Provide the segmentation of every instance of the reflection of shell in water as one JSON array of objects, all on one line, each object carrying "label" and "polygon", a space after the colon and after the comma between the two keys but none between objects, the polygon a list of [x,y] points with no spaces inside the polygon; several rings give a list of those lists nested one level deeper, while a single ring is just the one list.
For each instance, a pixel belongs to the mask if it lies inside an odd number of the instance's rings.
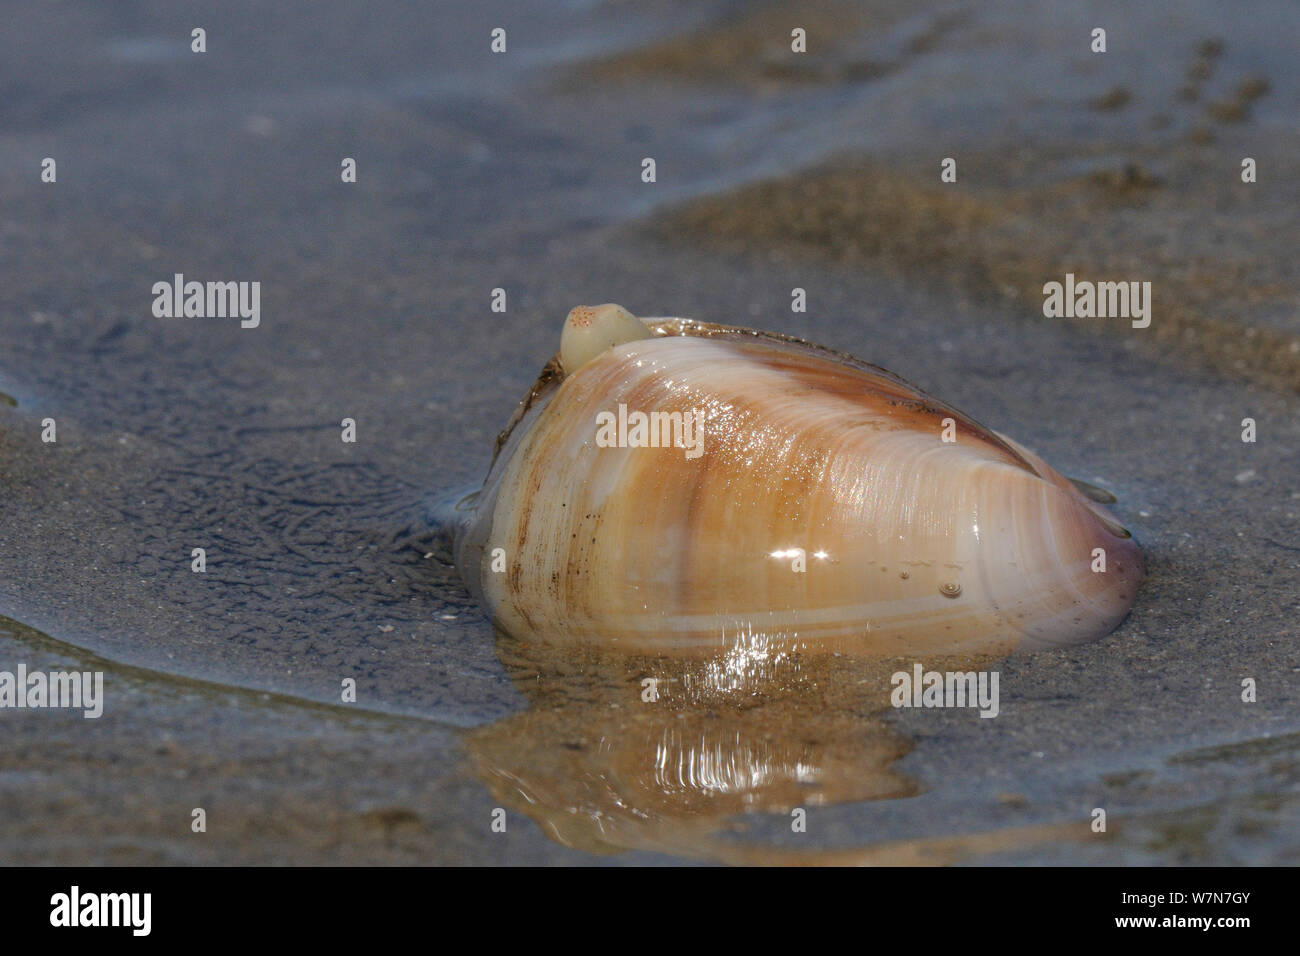
[{"label": "reflection of shell in water", "polygon": [[[812,726],[820,736],[808,739],[771,733],[777,725],[753,711],[725,710],[721,715],[692,712],[681,717],[665,715],[652,722],[649,705],[637,711],[630,705],[621,710],[530,711],[474,732],[468,743],[478,774],[504,805],[523,811],[560,843],[596,853],[638,848],[697,853],[687,846],[718,833],[736,815],[748,812],[788,813],[790,807],[906,797],[919,793],[918,785],[891,767],[909,748],[908,742],[889,729],[883,720],[856,720],[824,713]],[[795,721],[818,714],[812,703],[803,709],[789,708],[784,717]],[[572,733],[579,720],[587,720],[586,736]]]},{"label": "reflection of shell in water", "polygon": [[[1117,627],[1134,600],[1142,565],[1136,544],[1101,507],[1037,457],[886,371],[805,343],[741,329],[670,319],[638,321],[616,306],[589,308],[565,328],[561,353],[546,369],[509,426],[473,513],[457,530],[456,554],[461,573],[504,630],[523,639],[609,643],[624,650],[700,654],[742,644],[763,654],[787,646],[875,655],[992,651],[1093,639]],[[680,447],[601,447],[596,438],[600,413],[620,414],[620,406],[635,412],[704,413],[702,452],[693,457]],[[1094,548],[1105,551],[1106,571],[1093,572]]]},{"label": "reflection of shell in water", "polygon": [[[500,661],[530,705],[528,710],[471,731],[466,742],[475,770],[501,805],[525,814],[558,842],[594,853],[641,849],[714,859],[729,859],[727,845],[718,838],[738,815],[755,811],[787,815],[792,808],[915,796],[922,788],[893,765],[912,745],[885,721],[893,662],[839,660],[826,655],[788,655],[722,679],[716,661],[643,657],[571,645],[522,643],[503,635],[496,641]],[[647,694],[646,680],[655,681],[655,693]]]}]

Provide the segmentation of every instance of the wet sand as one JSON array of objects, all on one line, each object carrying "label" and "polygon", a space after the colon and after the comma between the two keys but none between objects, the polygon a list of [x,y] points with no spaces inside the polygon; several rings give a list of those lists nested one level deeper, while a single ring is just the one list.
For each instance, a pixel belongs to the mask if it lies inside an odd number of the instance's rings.
[{"label": "wet sand", "polygon": [[[1155,51],[1125,52],[1124,35],[1152,35],[1150,19],[1113,20],[1111,62],[1086,54],[1087,14],[1036,15],[939,5],[881,10],[874,33],[852,34],[836,4],[819,6],[812,37],[842,23],[846,38],[809,66],[774,63],[773,14],[680,22],[671,8],[554,10],[543,6],[441,12],[429,23],[397,4],[360,23],[341,5],[199,11],[214,39],[204,61],[187,52],[188,22],[149,4],[82,19],[62,8],[29,12],[1,44],[14,94],[0,105],[0,194],[8,277],[0,301],[0,451],[0,666],[104,668],[109,703],[98,722],[59,711],[0,712],[0,858],[7,862],[755,862],[1284,863],[1298,855],[1296,603],[1300,594],[1300,408],[1295,246],[1297,86],[1281,27],[1218,22],[1212,6],[1180,6]],[[890,368],[1035,450],[1063,472],[1107,487],[1146,553],[1149,576],[1129,621],[1098,644],[1002,661],[1002,715],[905,710],[847,719],[841,706],[801,714],[826,746],[777,755],[824,754],[827,797],[794,835],[780,790],[762,813],[714,800],[685,827],[670,800],[631,837],[577,850],[518,807],[510,776],[548,781],[554,815],[573,809],[575,780],[609,778],[609,765],[564,745],[593,724],[580,681],[539,709],[519,668],[438,553],[434,504],[482,477],[497,432],[557,344],[559,323],[572,304],[613,300],[644,314],[684,315],[802,335]],[[1044,319],[1040,288],[1065,272],[1154,282],[1153,325]],[[173,275],[263,282],[262,324],[152,317],[149,288]],[[511,23],[511,53],[493,59],[486,38],[497,22]],[[1076,832],[1097,805],[1114,821],[1105,837]],[[939,183],[938,158],[958,156],[958,183]],[[1240,156],[1259,160],[1260,183],[1240,183]],[[358,183],[339,183],[340,157],[358,157]],[[44,155],[59,158],[58,184],[38,181]],[[638,180],[645,155],[658,157],[659,183]],[[1241,678],[1259,681],[1259,703],[1240,702]],[[793,287],[808,289],[809,312],[789,312]],[[190,832],[192,808],[208,809],[208,833]],[[190,572],[191,548],[207,548],[207,573]],[[357,680],[358,704],[339,702],[342,679]],[[357,444],[339,441],[342,418],[357,420]],[[43,418],[58,420],[58,443],[40,442]],[[1239,441],[1245,416],[1258,421],[1258,443]],[[1239,96],[1249,77],[1266,77],[1268,92]],[[489,311],[495,287],[508,290],[508,312]],[[730,744],[722,753],[743,764],[757,752]],[[494,808],[507,809],[507,832],[491,831]],[[705,730],[682,745],[718,749]]]}]

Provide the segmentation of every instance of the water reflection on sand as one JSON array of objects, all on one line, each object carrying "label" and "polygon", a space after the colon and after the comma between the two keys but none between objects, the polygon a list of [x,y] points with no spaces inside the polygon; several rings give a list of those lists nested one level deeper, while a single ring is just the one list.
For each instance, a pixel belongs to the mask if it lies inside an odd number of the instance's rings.
[{"label": "water reflection on sand", "polygon": [[[861,847],[799,849],[797,839],[778,848],[735,839],[746,827],[745,814],[760,813],[789,816],[792,834],[801,833],[799,809],[862,801],[905,799],[923,792],[919,783],[895,767],[913,743],[890,725],[890,675],[913,666],[909,660],[866,660],[804,652],[720,655],[700,660],[639,657],[584,648],[526,645],[499,633],[497,655],[529,705],[528,710],[469,732],[466,743],[476,772],[504,807],[525,814],[556,842],[597,854],[639,849],[726,862],[819,863],[947,862],[1039,837],[1057,839],[1088,833],[1085,825],[1049,826],[917,841],[891,841],[886,834],[861,833]],[[996,657],[932,662],[946,670],[974,670],[989,666]]]}]

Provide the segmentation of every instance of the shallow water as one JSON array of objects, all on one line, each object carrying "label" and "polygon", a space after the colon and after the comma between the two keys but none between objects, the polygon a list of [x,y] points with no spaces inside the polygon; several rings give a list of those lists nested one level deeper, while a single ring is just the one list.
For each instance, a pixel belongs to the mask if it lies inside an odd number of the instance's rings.
[{"label": "shallow water", "polygon": [[[862,28],[848,3],[815,8],[808,67],[780,60],[782,15],[717,5],[445,5],[423,14],[403,5],[202,6],[186,16],[149,3],[24,9],[0,41],[9,95],[0,99],[0,236],[9,278],[0,298],[0,440],[0,667],[105,669],[108,709],[98,722],[60,711],[0,713],[0,858],[8,862],[661,862],[1289,862],[1297,857],[1297,602],[1300,595],[1296,279],[1295,5],[1264,3],[1251,19],[1219,13],[1217,5],[875,5]],[[496,636],[441,556],[429,515],[446,493],[481,479],[497,432],[556,345],[560,321],[573,303],[614,300],[639,312],[753,325],[820,341],[894,370],[1117,497],[1116,513],[1146,550],[1149,578],[1127,623],[1099,644],[1002,661],[1002,713],[887,710],[833,676],[790,698],[783,682],[749,712],[616,710],[639,689],[637,664],[536,659]],[[1155,282],[1152,336],[1115,323],[1046,321],[1029,291],[1071,268]],[[173,275],[262,281],[262,324],[152,317],[150,286]],[[1233,122],[1206,112],[1255,74],[1270,84]],[[911,210],[882,235],[869,200],[884,193]],[[960,157],[957,193],[937,193],[938,157]],[[1260,183],[1245,188],[1235,172],[1246,151],[1260,159]],[[1087,53],[1093,21],[1108,27],[1111,53]],[[209,53],[187,52],[192,24],[208,26]],[[511,52],[489,55],[488,32],[507,25]],[[1209,73],[1189,100],[1178,91],[1202,59]],[[340,156],[358,157],[358,183],[339,183]],[[790,832],[789,805],[807,804],[807,832]],[[58,183],[39,182],[39,158],[58,158]],[[1111,813],[1104,837],[1086,827],[1095,806]],[[189,832],[194,806],[209,809],[209,833]],[[1095,108],[1115,86],[1130,93],[1122,108]],[[1259,681],[1259,703],[1240,703],[1241,678]],[[809,290],[809,313],[789,312],[794,286]],[[659,182],[640,183],[642,157],[657,157]],[[191,548],[207,548],[208,572],[190,573]],[[1239,441],[1242,417],[1258,420],[1259,442]],[[58,420],[58,443],[40,442],[43,418]],[[357,680],[358,703],[340,703],[342,679]],[[357,420],[358,442],[339,441],[342,418]],[[489,311],[495,287],[508,290],[508,312]]]}]

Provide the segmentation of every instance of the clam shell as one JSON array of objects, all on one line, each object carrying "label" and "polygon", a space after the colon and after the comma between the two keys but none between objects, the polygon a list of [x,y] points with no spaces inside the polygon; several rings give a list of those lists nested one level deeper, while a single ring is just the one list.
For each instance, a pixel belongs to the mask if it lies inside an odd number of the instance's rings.
[{"label": "clam shell", "polygon": [[[841,652],[864,656],[983,652],[1055,645],[1098,638],[1118,626],[1133,602],[1141,575],[1141,556],[1133,539],[1096,503],[1031,453],[884,370],[796,339],[680,319],[644,319],[654,337],[618,344],[566,375],[553,358],[503,434],[487,481],[456,533],[455,554],[462,576],[505,631],[522,640],[591,642],[643,653],[768,655],[792,650]],[[620,402],[634,411],[705,412],[703,453],[692,459],[679,448],[601,448],[596,441],[598,413],[617,413]],[[1106,571],[1094,571],[1095,549],[1104,549]]]}]

